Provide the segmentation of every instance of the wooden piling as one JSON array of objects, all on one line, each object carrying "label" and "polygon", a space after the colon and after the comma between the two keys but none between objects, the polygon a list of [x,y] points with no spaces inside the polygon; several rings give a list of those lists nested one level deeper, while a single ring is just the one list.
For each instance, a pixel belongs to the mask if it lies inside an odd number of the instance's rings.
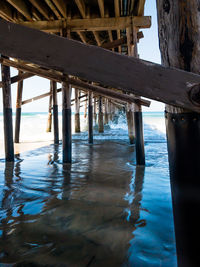
[{"label": "wooden piling", "polygon": [[48,112],[48,116],[47,125],[46,132],[51,132],[52,122],[52,99],[53,101],[52,96],[52,85],[50,80],[50,90],[49,103]]},{"label": "wooden piling", "polygon": [[[136,104],[133,104],[134,111],[134,115],[133,112],[130,116],[131,120],[130,121],[129,130],[131,134],[132,131],[134,136],[134,129],[132,126],[134,123],[135,129],[135,137],[136,157],[136,164],[139,165],[145,165],[145,153],[144,146],[143,127],[142,110],[141,105],[134,103]],[[128,52],[129,56],[134,56],[132,57],[138,58],[138,51],[137,47],[138,37],[137,39],[138,28],[137,28],[133,26],[131,29],[130,27],[126,29],[127,37]],[[130,144],[132,141],[132,136],[130,139]]]},{"label": "wooden piling", "polygon": [[[177,256],[177,262],[179,267],[199,266],[199,249],[198,244],[200,236],[199,219],[199,214],[200,200],[199,196],[200,188],[200,178],[199,180],[200,166],[199,162],[200,156],[200,114],[189,110],[172,106],[166,105],[166,114],[165,112],[169,163],[173,210],[173,215],[175,227],[176,248]],[[157,4],[159,31],[160,46],[162,62],[165,67],[173,67],[199,74],[200,43],[199,34],[200,36],[199,5],[199,1],[195,0],[185,1],[173,1],[166,5],[166,1],[160,0]],[[199,108],[199,85],[191,85],[188,92],[192,101],[193,105]],[[177,88],[173,86],[173,90],[177,93]],[[185,88],[181,90],[185,93]]]},{"label": "wooden piling", "polygon": [[93,104],[92,106],[93,94],[90,92],[89,91],[88,98],[88,138],[89,144],[93,144]]},{"label": "wooden piling", "polygon": [[[21,116],[22,97],[23,87],[23,80],[22,80],[18,82],[17,92],[16,109],[15,127],[15,136],[14,141],[15,143],[19,143],[20,130]],[[21,72],[20,70],[18,73],[19,76],[23,74],[22,70]]]},{"label": "wooden piling", "polygon": [[77,89],[75,89],[75,133],[80,133],[80,101],[79,97],[80,91]]},{"label": "wooden piling", "polygon": [[68,77],[67,75],[63,75],[66,79],[66,81],[62,82],[62,130],[63,150],[63,163],[71,163],[72,161],[72,145],[71,126],[71,86],[68,81],[67,82]]},{"label": "wooden piling", "polygon": [[53,117],[54,133],[54,144],[59,144],[59,128],[58,113],[58,109],[57,92],[57,83],[53,81],[51,81],[52,94],[53,102]]},{"label": "wooden piling", "polygon": [[98,120],[98,127],[99,133],[103,133],[104,131],[103,115],[102,101],[102,97],[99,97],[99,105]]},{"label": "wooden piling", "polygon": [[128,129],[129,138],[130,144],[134,144],[135,142],[135,131],[134,116],[134,105],[132,104],[127,103],[126,112],[127,121]]},{"label": "wooden piling", "polygon": [[[5,157],[6,161],[10,161],[10,162],[14,161],[14,153],[13,134],[12,114],[11,91],[11,86],[10,69],[9,67],[2,65],[1,68],[2,78],[2,82],[3,102],[3,106],[4,126],[4,132],[5,152]],[[3,56],[2,56],[2,58],[7,58]]]},{"label": "wooden piling", "polygon": [[142,117],[141,106],[137,106],[136,104],[135,109],[134,115],[135,131],[135,141],[136,159],[136,164],[139,165],[145,165],[145,158],[144,145],[143,128],[143,122]]},{"label": "wooden piling", "polygon": [[106,97],[104,100],[104,108],[105,112],[104,119],[104,125],[107,125],[108,123],[108,100]]},{"label": "wooden piling", "polygon": [[97,110],[96,101],[96,97],[94,97],[94,104],[93,108],[94,112],[94,117],[93,115],[94,119],[94,123],[96,126],[97,122]]},{"label": "wooden piling", "polygon": [[85,101],[84,112],[84,117],[86,120],[87,116],[87,108],[88,104],[87,101],[87,97]]}]

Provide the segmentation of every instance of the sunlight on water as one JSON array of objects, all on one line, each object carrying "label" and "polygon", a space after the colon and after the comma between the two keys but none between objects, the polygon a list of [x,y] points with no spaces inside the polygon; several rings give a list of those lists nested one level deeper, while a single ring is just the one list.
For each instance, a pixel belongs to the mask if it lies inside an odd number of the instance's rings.
[{"label": "sunlight on water", "polygon": [[[61,165],[62,146],[51,145],[17,155],[15,163],[5,163],[2,158],[0,161],[0,258],[1,266],[135,266],[152,266],[177,267],[173,223],[166,142],[165,134],[155,129],[149,122],[157,120],[152,116],[144,118],[145,123],[144,130],[145,137],[146,167],[135,167],[135,161],[134,146],[128,144],[127,128],[124,117],[118,117],[118,124],[111,124],[105,127],[105,134],[99,134],[95,130],[95,141],[93,146],[87,144],[87,132],[73,135],[73,165]],[[158,121],[163,123],[163,115],[159,115]],[[34,120],[47,120],[41,116]]]}]

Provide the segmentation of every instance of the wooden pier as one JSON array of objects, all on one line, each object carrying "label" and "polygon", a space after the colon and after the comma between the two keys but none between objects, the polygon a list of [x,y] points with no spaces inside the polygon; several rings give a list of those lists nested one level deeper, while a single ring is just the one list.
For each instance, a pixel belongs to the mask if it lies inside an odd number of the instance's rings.
[{"label": "wooden pier", "polygon": [[[98,122],[99,133],[103,133],[104,127],[115,115],[115,111],[120,107],[126,108],[128,131],[130,143],[135,145],[136,165],[145,165],[145,159],[142,114],[142,106],[150,106],[150,102],[143,97],[166,103],[166,120],[171,181],[175,223],[178,259],[179,266],[197,266],[192,264],[198,259],[198,253],[195,246],[191,239],[196,237],[191,224],[186,222],[188,215],[194,223],[196,219],[196,211],[200,206],[198,194],[200,190],[199,175],[199,124],[200,102],[199,47],[199,4],[197,0],[185,1],[179,0],[157,1],[160,47],[163,66],[138,59],[137,45],[143,34],[141,29],[151,27],[151,17],[144,15],[144,0],[135,0],[125,1],[121,0],[107,1],[102,0],[94,1],[76,0],[71,1],[59,0],[30,0],[26,1],[2,0],[0,4],[0,58],[2,77],[0,84],[3,94],[5,151],[5,161],[14,161],[14,146],[12,142],[20,143],[20,127],[21,113],[24,105],[49,96],[48,119],[47,131],[51,131],[53,114],[54,143],[59,144],[58,107],[57,93],[62,92],[62,129],[63,163],[72,163],[71,106],[75,104],[75,132],[80,132],[80,113],[81,101],[85,102],[85,113],[88,117],[88,143],[93,144],[93,124]],[[24,100],[22,95],[23,89],[23,81],[35,75],[50,80],[50,92]],[[13,141],[11,85],[18,82],[17,96],[15,137]],[[17,68],[18,76],[10,77],[10,67]],[[75,88],[75,98],[71,99],[71,88]],[[195,223],[195,231],[200,235],[199,226]],[[61,83],[61,87],[57,89],[57,83]],[[193,195],[197,197],[195,201]]]}]

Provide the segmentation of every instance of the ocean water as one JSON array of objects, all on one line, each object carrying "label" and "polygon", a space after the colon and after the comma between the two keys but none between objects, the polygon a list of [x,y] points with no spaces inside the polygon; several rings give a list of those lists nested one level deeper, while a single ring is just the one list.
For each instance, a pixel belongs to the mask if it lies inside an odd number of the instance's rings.
[{"label": "ocean water", "polygon": [[[129,145],[125,116],[120,115],[117,122],[113,122],[106,126],[104,134],[99,134],[95,125],[94,130],[94,145],[89,145],[87,141],[86,123],[82,117],[82,133],[73,135],[72,153],[73,161],[71,165],[62,163],[62,144],[55,146],[53,144],[18,154],[14,163],[5,163],[2,155],[0,159],[0,266],[132,266],[137,267],[156,266],[177,267],[169,174],[166,139],[165,134],[164,113],[143,113],[146,162],[146,167],[139,167],[135,165],[135,156],[134,145]],[[53,139],[52,133],[46,133],[47,113],[27,113],[22,115],[21,138],[22,143],[47,141]],[[0,128],[3,133],[2,117],[0,115]]]}]

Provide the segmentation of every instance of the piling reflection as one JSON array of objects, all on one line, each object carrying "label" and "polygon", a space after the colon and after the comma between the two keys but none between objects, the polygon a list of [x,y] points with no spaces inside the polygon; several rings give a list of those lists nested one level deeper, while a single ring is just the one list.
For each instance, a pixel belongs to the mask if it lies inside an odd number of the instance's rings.
[{"label": "piling reflection", "polygon": [[105,142],[100,145],[91,146],[83,142],[82,144],[74,144],[73,150],[75,161],[71,164],[60,164],[60,146],[52,146],[52,152],[44,154],[42,150],[29,160],[34,165],[32,174],[27,173],[26,165],[28,160],[23,161],[18,158],[14,165],[7,164],[5,171],[5,179],[4,192],[1,209],[4,215],[0,222],[0,229],[3,233],[0,237],[0,247],[3,251],[0,255],[0,262],[13,263],[17,266],[123,266],[129,266],[130,242],[134,237],[133,233],[139,227],[145,227],[146,221],[140,219],[141,204],[145,170],[144,167],[126,167],[130,159],[130,147],[119,143]]}]

